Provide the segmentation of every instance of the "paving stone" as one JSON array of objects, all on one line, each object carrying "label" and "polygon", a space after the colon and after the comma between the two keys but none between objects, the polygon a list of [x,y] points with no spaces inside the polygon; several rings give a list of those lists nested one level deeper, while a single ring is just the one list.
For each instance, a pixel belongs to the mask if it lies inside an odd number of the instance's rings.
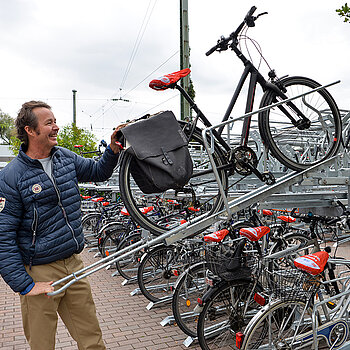
[{"label": "paving stone", "polygon": [[[159,324],[164,318],[172,314],[170,304],[148,310],[146,308],[149,302],[142,294],[130,296],[131,291],[137,288],[137,284],[121,285],[124,280],[121,276],[112,277],[113,269],[107,270],[103,269],[89,276],[97,311],[97,314],[104,337],[107,350],[162,350],[166,349],[177,350],[183,350],[188,349],[181,343],[187,338],[175,324],[163,327]],[[0,350],[30,350],[23,333],[19,299],[19,296],[10,289],[0,277]],[[69,334],[61,320],[59,318],[56,339],[56,350],[77,350],[77,346]],[[86,266],[97,261],[93,253],[85,250],[81,254]],[[190,350],[200,350],[199,345],[190,346]]]}]

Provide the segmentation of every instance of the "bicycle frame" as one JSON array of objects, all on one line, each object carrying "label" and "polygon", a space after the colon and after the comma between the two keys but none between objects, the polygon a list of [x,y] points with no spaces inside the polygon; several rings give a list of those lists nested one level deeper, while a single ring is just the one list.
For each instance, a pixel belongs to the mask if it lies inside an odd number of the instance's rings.
[{"label": "bicycle frame", "polygon": [[[216,129],[224,128],[227,125],[246,118],[265,111],[275,107],[281,107],[284,103],[289,103],[294,100],[315,92],[336,84],[340,82],[339,80],[332,83],[318,87],[307,92],[287,99],[270,105],[248,113],[240,117],[228,120],[217,125],[208,127],[202,130],[202,134],[204,145],[208,154],[212,169],[204,172],[213,172],[219,187],[220,193],[222,197],[227,211],[230,217],[232,215],[226,194],[226,190],[223,188],[218,171],[220,169],[216,165],[212,155],[213,151],[213,146],[215,137],[217,139],[218,132]],[[224,165],[222,167],[227,167],[231,165]],[[223,140],[223,141],[229,147],[227,143]]]},{"label": "bicycle frame", "polygon": [[[231,114],[248,76],[250,77],[246,102],[245,114],[253,111],[256,88],[259,83],[263,91],[271,90],[282,99],[287,100],[288,98],[276,84],[268,82],[253,64],[252,62],[248,60],[238,48],[236,44],[232,43],[230,47],[245,66],[244,70],[221,122],[225,122],[229,119]],[[194,126],[196,126],[199,118],[207,128],[212,126],[212,125],[188,94],[181,86],[176,84],[175,87],[184,97],[189,102],[190,106],[197,114],[194,121]],[[244,116],[244,121],[241,133],[241,137],[240,146],[247,146],[248,142],[251,122],[251,115]],[[214,136],[226,151],[230,151],[231,147],[227,143],[222,137],[223,127],[222,125],[218,130],[213,132]],[[305,121],[307,118],[290,100],[287,104],[295,113]],[[296,125],[296,121],[286,110],[282,105],[277,106],[287,115],[294,125]]]}]

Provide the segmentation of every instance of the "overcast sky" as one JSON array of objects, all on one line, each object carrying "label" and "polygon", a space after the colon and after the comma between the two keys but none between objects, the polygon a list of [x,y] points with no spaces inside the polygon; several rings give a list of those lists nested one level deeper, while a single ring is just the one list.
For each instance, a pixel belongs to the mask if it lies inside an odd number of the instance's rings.
[{"label": "overcast sky", "polygon": [[[152,79],[179,69],[179,0],[94,0],[1,0],[0,21],[0,109],[14,118],[22,103],[34,99],[40,99],[50,104],[60,126],[70,123],[72,119],[72,89],[77,90],[77,126],[92,129],[98,139],[104,138],[108,139],[113,127],[125,120],[161,110],[172,109],[179,116],[179,100],[177,91],[158,92],[150,89],[147,84]],[[334,10],[346,1],[322,0],[256,0],[251,2],[232,0],[189,0],[189,16],[192,78],[197,95],[196,102],[205,114],[218,123],[225,111],[235,85],[244,67],[232,52],[215,53],[206,58],[205,52],[213,46],[221,35],[227,36],[238,26],[251,6],[257,6],[257,13],[269,12],[257,20],[256,27],[248,30],[248,35],[259,43],[265,58],[278,75],[305,75],[324,84],[341,79],[341,83],[329,90],[336,100],[340,109],[350,109],[350,24],[343,23]],[[256,65],[258,61],[251,44],[249,49]],[[242,115],[242,110],[239,105],[234,115]],[[262,72],[267,73],[267,66],[261,66]],[[120,98],[128,101],[111,101]]]}]

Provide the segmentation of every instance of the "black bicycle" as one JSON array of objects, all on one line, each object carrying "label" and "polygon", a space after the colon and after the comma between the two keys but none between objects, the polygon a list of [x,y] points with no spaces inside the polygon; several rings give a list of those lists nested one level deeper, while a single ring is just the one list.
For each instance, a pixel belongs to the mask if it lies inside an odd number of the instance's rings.
[{"label": "black bicycle", "polygon": [[[253,125],[258,127],[261,139],[269,152],[281,163],[289,169],[300,171],[318,163],[336,154],[340,145],[342,132],[341,117],[335,101],[326,89],[320,89],[304,96],[259,112],[257,126],[250,115],[245,118],[240,138],[235,144],[229,142],[223,135],[224,126],[212,131],[214,139],[208,136],[208,141],[211,145],[213,158],[224,190],[229,191],[228,177],[234,173],[244,176],[255,174],[259,179],[268,184],[273,184],[276,180],[271,172],[260,172],[257,168],[259,161],[257,146],[248,135]],[[188,184],[180,191],[169,190],[161,194],[148,195],[149,201],[157,195],[176,200],[188,200],[196,208],[204,207],[209,216],[220,210],[224,203],[208,156],[205,149],[201,130],[198,126],[199,120],[206,128],[212,125],[188,94],[178,83],[180,79],[190,73],[189,68],[165,76],[150,83],[151,87],[157,90],[164,90],[168,88],[177,89],[189,103],[191,108],[197,114],[189,121],[178,121],[188,138],[194,167],[193,175]],[[260,86],[264,92],[260,104],[261,108],[301,95],[322,86],[314,80],[298,76],[278,78],[274,70],[270,71],[266,80],[258,70],[244,55],[240,48],[240,40],[246,39],[246,30],[254,26],[257,19],[266,13],[253,16],[257,7],[252,7],[236,30],[227,37],[221,37],[215,46],[206,53],[207,57],[214,52],[232,50],[242,62],[245,68],[222,121],[228,120],[245,83],[250,76],[245,113],[253,112],[253,107],[256,87]],[[120,162],[119,184],[124,203],[131,215],[141,226],[157,235],[164,233],[170,228],[162,218],[174,213],[168,212],[166,206],[161,216],[147,217],[139,210],[139,200],[146,197],[134,182],[130,171],[134,163],[133,155],[125,151]]]}]

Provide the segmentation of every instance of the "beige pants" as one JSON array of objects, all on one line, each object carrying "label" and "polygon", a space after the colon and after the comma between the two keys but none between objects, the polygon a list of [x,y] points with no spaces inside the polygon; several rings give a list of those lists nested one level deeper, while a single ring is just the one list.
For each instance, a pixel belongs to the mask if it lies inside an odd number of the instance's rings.
[{"label": "beige pants", "polygon": [[[43,294],[36,296],[20,296],[22,316],[24,332],[32,350],[51,350],[55,349],[55,340],[58,317],[58,313],[66,326],[73,339],[77,342],[79,350],[104,350],[106,349],[102,339],[102,334],[96,314],[96,310],[94,302],[92,298],[90,285],[86,277],[85,278],[73,284],[63,292],[53,297],[49,297]],[[75,254],[69,258],[57,261],[46,265],[32,266],[31,271],[27,265],[26,270],[35,282],[44,281],[56,281],[82,268],[83,263],[79,255]]]}]

